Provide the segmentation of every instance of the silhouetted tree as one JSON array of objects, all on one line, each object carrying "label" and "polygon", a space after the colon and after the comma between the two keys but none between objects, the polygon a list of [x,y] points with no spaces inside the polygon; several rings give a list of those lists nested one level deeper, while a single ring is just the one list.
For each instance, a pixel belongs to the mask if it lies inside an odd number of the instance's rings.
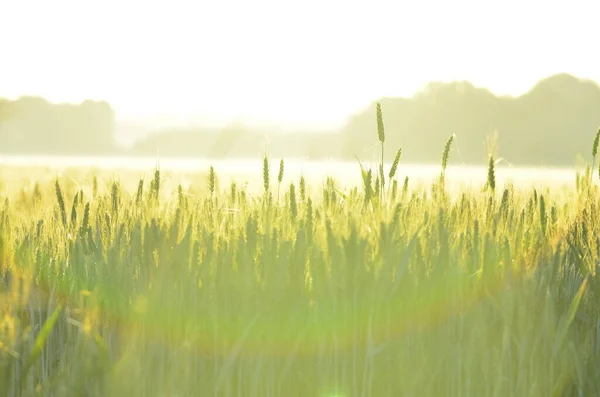
[{"label": "silhouetted tree", "polygon": [[14,101],[0,100],[0,136],[2,140],[0,151],[7,153],[87,154],[107,153],[115,150],[114,140],[115,119],[113,110],[107,102],[84,101],[81,105],[65,104],[53,104],[40,97],[24,96]]},{"label": "silhouetted tree", "polygon": [[[589,144],[591,137],[600,125],[600,87],[594,82],[579,79],[566,74],[559,74],[540,81],[527,93],[519,97],[497,97],[485,89],[477,88],[467,82],[431,83],[412,98],[385,98],[380,100],[386,121],[386,145],[393,150],[386,150],[390,161],[396,147],[403,146],[403,160],[409,162],[438,162],[440,148],[449,135],[456,133],[458,153],[451,158],[456,162],[484,164],[487,158],[484,147],[486,136],[494,131],[498,132],[499,155],[514,164],[531,165],[572,165],[578,155],[589,157]],[[344,155],[349,158],[365,152],[377,139],[375,132],[375,101],[370,107],[350,118],[343,130],[345,145]]]}]

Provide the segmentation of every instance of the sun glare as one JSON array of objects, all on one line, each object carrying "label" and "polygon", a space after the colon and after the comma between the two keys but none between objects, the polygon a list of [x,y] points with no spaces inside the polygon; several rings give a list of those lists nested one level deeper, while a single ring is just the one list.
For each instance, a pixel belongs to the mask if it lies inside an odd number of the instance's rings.
[{"label": "sun glare", "polygon": [[[279,2],[272,0],[206,2],[110,0],[104,2],[8,0],[0,4],[0,35],[3,39],[0,84],[3,96],[40,95],[54,101],[80,101],[87,98],[109,100],[122,120],[162,115],[194,120],[205,118],[224,120],[238,119],[321,125],[339,124],[348,114],[385,95],[411,95],[428,81],[466,79],[501,93],[518,93],[528,90],[536,80],[556,72],[572,72],[584,77],[599,77],[598,61],[593,52],[595,32],[591,2],[574,2],[568,8],[541,1],[476,2],[469,0],[448,3],[440,1],[398,2],[389,0],[346,2],[340,0]],[[559,19],[564,29],[553,29]],[[529,26],[535,19],[536,29]]]}]

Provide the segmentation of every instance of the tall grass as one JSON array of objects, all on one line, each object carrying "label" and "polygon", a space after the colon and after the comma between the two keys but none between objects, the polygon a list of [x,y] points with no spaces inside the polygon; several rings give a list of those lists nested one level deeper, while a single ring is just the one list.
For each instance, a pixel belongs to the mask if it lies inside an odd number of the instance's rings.
[{"label": "tall grass", "polygon": [[[318,195],[309,194],[305,178],[283,185],[283,160],[279,169],[277,198],[271,198],[269,159],[263,158],[264,197],[250,195],[241,184],[219,189],[215,170],[211,166],[203,193],[179,186],[167,192],[160,170],[156,169],[145,194],[143,178],[128,191],[126,183],[113,181],[105,193],[102,179],[93,178],[91,186],[74,186],[66,177],[24,193],[27,204],[17,206],[7,194],[0,209],[0,269],[6,280],[0,288],[0,391],[2,395],[177,396],[589,396],[600,395],[600,331],[598,257],[600,250],[600,195],[596,189],[557,192],[496,184],[491,156],[487,187],[503,192],[499,203],[484,191],[464,190],[455,195],[429,194],[429,187],[409,189],[406,177],[400,194],[396,194],[400,149],[387,176],[394,193],[384,195],[385,179],[382,163],[373,186],[373,173],[361,166],[364,188],[341,192],[329,178]],[[442,153],[442,188],[452,141],[450,137]],[[68,222],[65,197],[74,197]]]}]

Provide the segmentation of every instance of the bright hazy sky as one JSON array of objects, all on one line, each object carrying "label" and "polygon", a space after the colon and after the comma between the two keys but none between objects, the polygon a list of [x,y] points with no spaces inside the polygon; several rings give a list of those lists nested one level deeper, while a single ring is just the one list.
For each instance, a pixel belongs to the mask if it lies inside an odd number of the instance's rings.
[{"label": "bright hazy sky", "polygon": [[561,71],[600,81],[599,22],[599,0],[554,1],[550,0],[410,0],[195,0],[101,0],[0,0],[0,97],[16,98],[21,95],[41,95],[52,101],[79,101],[86,98],[109,100],[122,121],[153,115],[186,118],[193,114],[223,118],[250,117],[277,122],[330,125],[341,122],[348,115],[381,96],[411,95],[428,81],[466,79],[500,94],[521,94],[539,79]]}]

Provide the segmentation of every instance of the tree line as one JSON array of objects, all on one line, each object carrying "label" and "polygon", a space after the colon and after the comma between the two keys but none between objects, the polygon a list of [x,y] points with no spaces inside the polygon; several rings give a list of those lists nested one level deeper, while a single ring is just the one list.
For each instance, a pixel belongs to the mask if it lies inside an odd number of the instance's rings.
[{"label": "tree line", "polygon": [[450,135],[456,134],[454,161],[467,164],[484,164],[487,158],[486,142],[491,135],[496,137],[496,155],[515,165],[546,165],[571,166],[578,156],[589,157],[589,141],[600,125],[600,87],[595,82],[564,74],[557,74],[540,81],[526,93],[517,97],[499,96],[465,81],[431,83],[411,98],[380,98],[365,109],[349,116],[343,127],[337,131],[281,133],[239,125],[230,125],[221,129],[167,129],[151,133],[126,151],[115,143],[115,113],[107,102],[86,101],[78,105],[52,104],[40,98],[24,97],[14,101],[0,100],[0,151],[7,153],[83,154],[126,153],[132,155],[154,155],[158,152],[163,156],[191,156],[225,158],[261,156],[267,150],[270,156],[290,158],[303,157],[353,160],[357,156],[364,158],[378,151],[378,142],[374,141],[376,101],[382,104],[386,134],[387,160],[391,160],[396,148],[403,147],[403,162],[439,162],[441,148]]},{"label": "tree line", "polygon": [[107,102],[86,100],[79,104],[54,104],[40,97],[25,96],[15,100],[0,99],[0,149],[1,153],[22,154],[104,154],[113,153],[116,149],[114,136],[115,128],[115,114],[112,108]]}]

